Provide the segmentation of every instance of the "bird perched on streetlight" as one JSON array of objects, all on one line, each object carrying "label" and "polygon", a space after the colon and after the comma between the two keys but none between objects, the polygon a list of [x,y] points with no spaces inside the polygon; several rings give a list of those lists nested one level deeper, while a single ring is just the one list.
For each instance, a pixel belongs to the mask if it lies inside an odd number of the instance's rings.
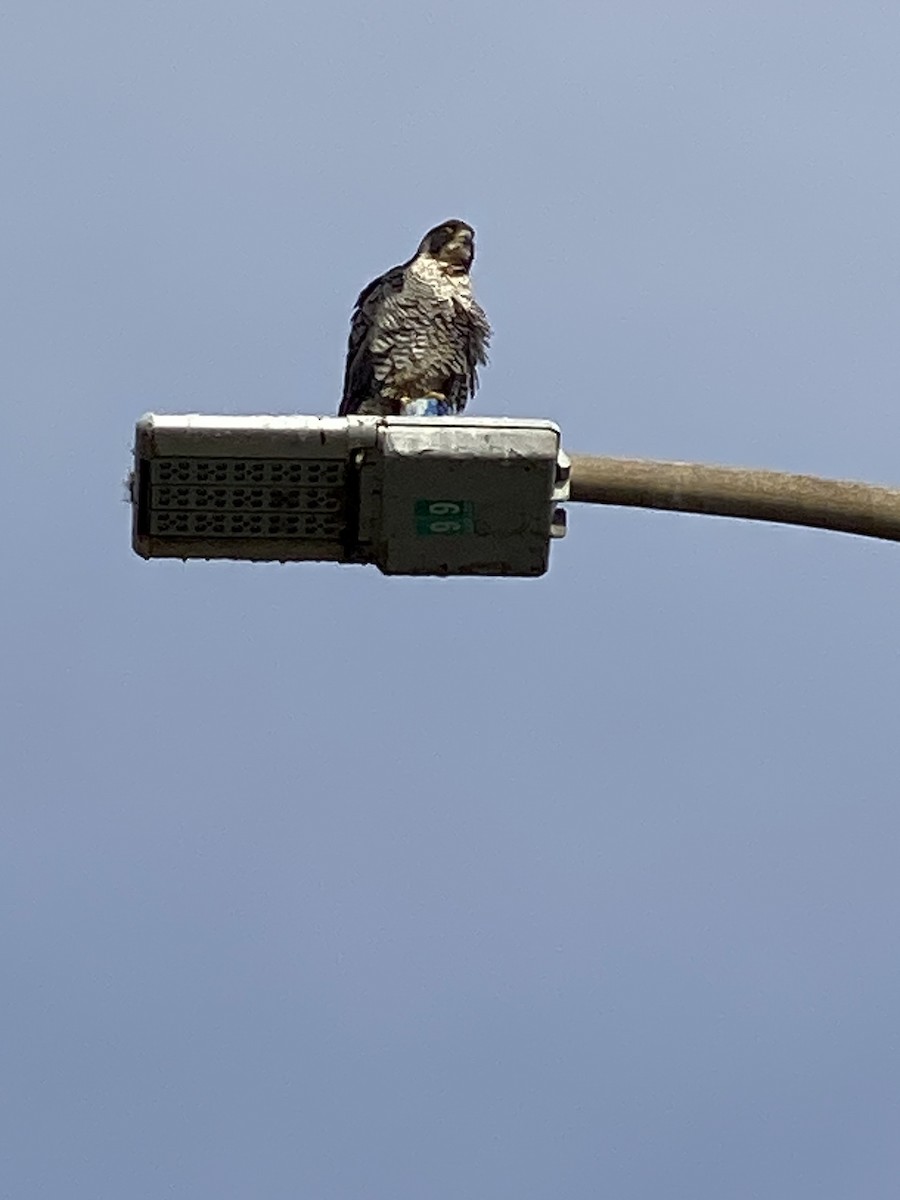
[{"label": "bird perched on streetlight", "polygon": [[352,315],[342,397],[338,415],[400,415],[407,414],[446,415],[461,412],[478,387],[477,367],[486,363],[491,328],[484,312],[474,299],[469,272],[474,258],[474,230],[466,223],[456,219],[443,222],[425,234],[413,258],[375,279],[361,292]]}]

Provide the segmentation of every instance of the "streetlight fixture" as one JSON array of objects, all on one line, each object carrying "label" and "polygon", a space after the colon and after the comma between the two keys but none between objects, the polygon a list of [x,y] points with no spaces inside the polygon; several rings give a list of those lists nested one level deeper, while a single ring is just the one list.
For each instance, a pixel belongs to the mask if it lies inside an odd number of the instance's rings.
[{"label": "streetlight fixture", "polygon": [[132,484],[134,550],[144,557],[372,563],[387,574],[539,576],[547,570],[550,540],[564,535],[569,464],[561,450],[559,427],[548,421],[487,418],[147,415],[137,423]]},{"label": "streetlight fixture", "polygon": [[143,557],[370,563],[387,574],[434,575],[540,576],[548,570],[550,542],[566,533],[565,501],[641,507],[786,523],[900,541],[900,490],[858,482],[714,465],[564,454],[558,425],[543,420],[421,416],[375,417],[150,415],[137,422],[131,490],[134,550]]}]

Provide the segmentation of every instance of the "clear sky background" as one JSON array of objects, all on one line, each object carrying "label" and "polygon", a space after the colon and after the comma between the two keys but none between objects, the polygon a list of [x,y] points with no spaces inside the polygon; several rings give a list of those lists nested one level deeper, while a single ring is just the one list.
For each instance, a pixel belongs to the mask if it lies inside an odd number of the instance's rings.
[{"label": "clear sky background", "polygon": [[13,2],[0,12],[3,545],[0,803],[0,1195],[15,1200],[295,1200],[895,1198],[900,1174],[900,732],[900,547],[830,534],[679,515],[574,507],[548,576],[538,581],[385,579],[368,568],[148,562],[133,556],[124,490],[135,421],[144,411],[333,412],[338,402],[349,310],[364,283],[411,253],[425,229],[453,215],[477,226],[476,288],[497,332],[474,413],[555,418],[571,451],[696,459],[900,482],[899,9],[880,3],[419,2]]}]

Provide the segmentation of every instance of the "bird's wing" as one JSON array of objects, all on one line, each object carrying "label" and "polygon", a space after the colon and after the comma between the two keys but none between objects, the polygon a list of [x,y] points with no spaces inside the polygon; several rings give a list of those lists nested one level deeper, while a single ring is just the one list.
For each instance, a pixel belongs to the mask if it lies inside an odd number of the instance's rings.
[{"label": "bird's wing", "polygon": [[469,335],[467,343],[467,363],[468,373],[466,398],[474,397],[479,384],[478,367],[487,364],[488,360],[487,352],[492,330],[484,310],[474,300],[467,312],[469,327]]},{"label": "bird's wing", "polygon": [[402,288],[405,264],[394,268],[372,281],[359,295],[352,315],[345,368],[343,390],[338,415],[347,415],[356,412],[363,401],[371,397],[374,387],[374,372],[368,344],[368,338],[378,309],[388,297]]}]

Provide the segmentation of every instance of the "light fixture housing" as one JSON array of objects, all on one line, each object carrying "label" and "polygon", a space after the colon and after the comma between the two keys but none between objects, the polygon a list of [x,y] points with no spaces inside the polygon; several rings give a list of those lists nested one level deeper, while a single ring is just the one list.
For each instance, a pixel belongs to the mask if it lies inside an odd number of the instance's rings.
[{"label": "light fixture housing", "polygon": [[164,415],[149,413],[137,421],[132,481],[133,547],[141,557],[372,563],[386,574],[537,576],[547,571],[550,541],[565,534],[565,511],[559,506],[568,498],[569,463],[560,446],[560,429],[550,421],[500,418]]}]

